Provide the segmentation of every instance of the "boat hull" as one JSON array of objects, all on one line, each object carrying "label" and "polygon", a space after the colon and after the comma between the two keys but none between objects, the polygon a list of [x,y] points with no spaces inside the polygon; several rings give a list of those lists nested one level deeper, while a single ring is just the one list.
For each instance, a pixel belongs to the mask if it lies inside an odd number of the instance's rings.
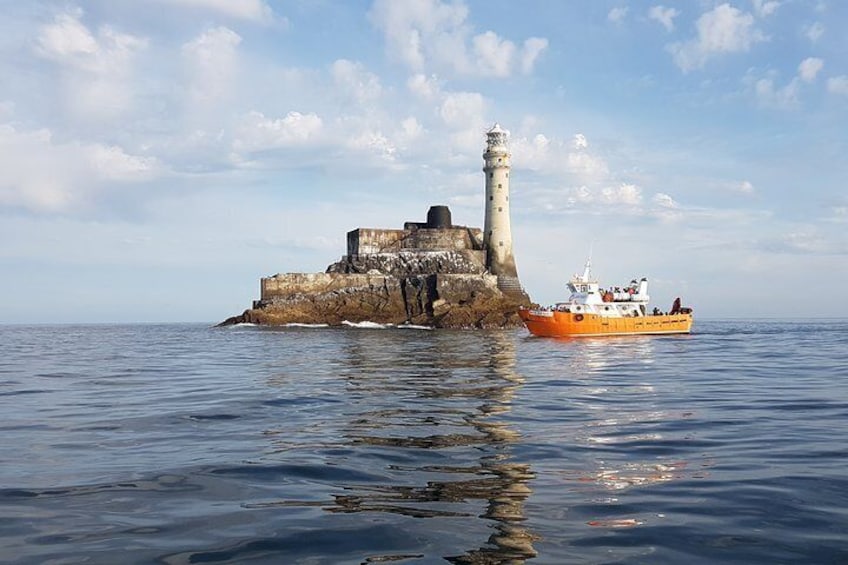
[{"label": "boat hull", "polygon": [[683,314],[629,317],[611,317],[594,314],[580,314],[567,312],[520,309],[519,314],[528,330],[534,335],[544,337],[581,337],[596,336],[682,334],[690,333],[693,320],[692,314]]}]

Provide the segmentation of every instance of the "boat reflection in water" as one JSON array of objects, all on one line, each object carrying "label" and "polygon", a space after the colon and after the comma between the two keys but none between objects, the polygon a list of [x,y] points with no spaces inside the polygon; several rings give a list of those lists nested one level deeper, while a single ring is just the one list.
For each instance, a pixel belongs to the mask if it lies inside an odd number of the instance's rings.
[{"label": "boat reflection in water", "polygon": [[[703,478],[712,462],[703,458],[694,465],[690,460],[666,457],[664,445],[675,445],[693,440],[688,422],[693,413],[659,408],[658,392],[650,380],[633,380],[628,374],[651,375],[656,359],[654,338],[649,336],[633,336],[611,340],[603,338],[588,338],[570,341],[569,376],[573,381],[569,401],[570,408],[579,413],[574,425],[558,431],[584,453],[577,465],[565,471],[565,476],[586,514],[584,524],[600,528],[627,528],[658,520],[656,515],[633,514],[627,502],[640,495],[629,491],[672,481]],[[668,382],[663,385],[668,395]]]}]

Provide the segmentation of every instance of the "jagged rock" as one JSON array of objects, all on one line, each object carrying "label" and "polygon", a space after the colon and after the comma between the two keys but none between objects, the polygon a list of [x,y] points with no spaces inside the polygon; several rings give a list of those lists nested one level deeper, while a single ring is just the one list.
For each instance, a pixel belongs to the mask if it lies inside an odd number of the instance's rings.
[{"label": "jagged rock", "polygon": [[327,273],[285,274],[263,279],[263,300],[256,303],[253,308],[227,320],[221,324],[252,323],[263,325],[282,325],[290,323],[306,323],[339,325],[344,321],[355,323],[365,321],[393,324],[410,323],[445,328],[493,328],[516,327],[522,325],[517,313],[518,306],[528,303],[503,294],[497,287],[497,277],[487,274],[436,274],[401,277],[388,275]]}]

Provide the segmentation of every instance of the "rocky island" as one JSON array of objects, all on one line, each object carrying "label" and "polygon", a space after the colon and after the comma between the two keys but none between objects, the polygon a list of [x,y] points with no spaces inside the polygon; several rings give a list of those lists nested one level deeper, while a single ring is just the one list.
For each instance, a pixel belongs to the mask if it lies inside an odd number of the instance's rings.
[{"label": "rocky island", "polygon": [[485,224],[483,229],[453,225],[448,206],[431,206],[425,222],[406,222],[402,229],[358,228],[347,233],[347,253],[321,273],[285,273],[262,278],[260,282],[260,299],[241,315],[229,318],[221,324],[253,323],[263,325],[357,323],[367,321],[384,324],[412,324],[443,328],[500,328],[522,326],[517,310],[519,306],[531,304],[519,281],[513,253],[509,214],[509,154],[507,146],[508,132],[497,124],[487,132],[487,146],[484,154],[485,192]]}]

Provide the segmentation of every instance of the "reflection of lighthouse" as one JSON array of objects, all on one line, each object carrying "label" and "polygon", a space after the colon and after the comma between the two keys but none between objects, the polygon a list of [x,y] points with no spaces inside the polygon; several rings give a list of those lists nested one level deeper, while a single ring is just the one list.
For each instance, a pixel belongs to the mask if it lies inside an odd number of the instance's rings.
[{"label": "reflection of lighthouse", "polygon": [[518,278],[513,251],[509,207],[509,191],[510,155],[507,145],[509,132],[496,123],[487,133],[487,147],[483,155],[484,161],[486,208],[485,207],[484,243],[487,253],[487,267],[491,273],[498,276],[498,287],[507,292],[523,293]]}]

